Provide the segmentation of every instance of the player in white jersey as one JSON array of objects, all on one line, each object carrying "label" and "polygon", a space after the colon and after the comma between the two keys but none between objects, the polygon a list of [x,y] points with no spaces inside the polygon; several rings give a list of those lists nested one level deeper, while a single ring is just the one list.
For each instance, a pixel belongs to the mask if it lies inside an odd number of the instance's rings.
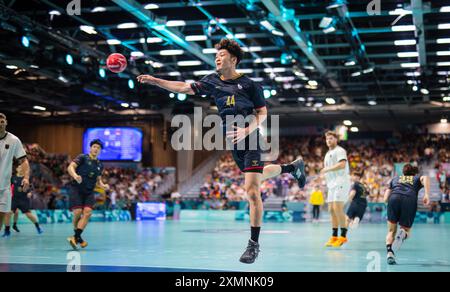
[{"label": "player in white jersey", "polygon": [[[321,173],[325,178],[328,190],[327,201],[332,220],[332,236],[326,244],[327,247],[339,247],[347,242],[347,224],[344,210],[344,206],[348,199],[351,183],[350,173],[346,150],[337,144],[338,142],[338,138],[336,133],[332,131],[329,131],[325,133],[326,141],[329,150],[326,154],[324,161],[324,167],[321,171]],[[341,229],[341,234],[338,238],[338,232],[339,226]]]},{"label": "player in white jersey", "polygon": [[30,167],[23,147],[21,141],[17,137],[10,133],[6,132],[7,120],[6,116],[0,112],[0,228],[3,224],[4,217],[11,211],[12,196],[11,193],[11,180],[13,165],[13,160],[16,159],[18,163],[22,168],[24,172],[24,176],[22,184],[23,189],[26,190],[29,188],[29,179]]}]

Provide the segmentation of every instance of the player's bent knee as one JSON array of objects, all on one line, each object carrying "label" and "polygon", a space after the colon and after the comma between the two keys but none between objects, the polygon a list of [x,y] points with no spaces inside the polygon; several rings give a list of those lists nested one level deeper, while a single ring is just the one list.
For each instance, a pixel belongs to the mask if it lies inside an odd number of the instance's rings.
[{"label": "player's bent knee", "polygon": [[335,210],[333,205],[329,205],[328,209],[332,216],[333,215],[335,214]]},{"label": "player's bent knee", "polygon": [[83,210],[83,216],[90,217],[92,216],[92,209],[88,208],[87,208]]},{"label": "player's bent knee", "polygon": [[248,200],[251,202],[256,202],[260,200],[261,198],[259,190],[259,188],[251,187],[249,189],[248,187],[247,194]]}]

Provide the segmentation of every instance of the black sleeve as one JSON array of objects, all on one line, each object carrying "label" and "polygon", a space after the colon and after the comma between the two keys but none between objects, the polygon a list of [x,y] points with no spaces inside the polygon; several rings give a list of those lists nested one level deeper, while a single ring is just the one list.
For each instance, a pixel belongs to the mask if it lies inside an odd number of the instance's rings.
[{"label": "black sleeve", "polygon": [[421,181],[421,177],[422,176],[418,175],[414,177],[415,181],[414,183],[416,183],[414,184],[418,186],[418,190],[419,190],[424,187]]},{"label": "black sleeve", "polygon": [[253,92],[252,97],[251,97],[254,104],[254,108],[257,109],[261,108],[266,106],[266,104],[263,92],[263,88],[255,82],[253,84],[254,89]]},{"label": "black sleeve", "polygon": [[190,85],[192,89],[196,95],[211,95],[214,91],[214,83],[213,85],[211,76],[213,75],[208,75],[204,77],[199,81],[195,82]]},{"label": "black sleeve", "polygon": [[85,155],[81,154],[77,156],[73,161],[75,163],[79,166],[83,164],[85,159]]}]

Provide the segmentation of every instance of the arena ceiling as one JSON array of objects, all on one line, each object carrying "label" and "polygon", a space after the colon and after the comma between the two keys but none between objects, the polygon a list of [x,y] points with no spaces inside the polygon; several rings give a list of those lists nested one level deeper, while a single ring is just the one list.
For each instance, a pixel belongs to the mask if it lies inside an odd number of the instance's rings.
[{"label": "arena ceiling", "polygon": [[[79,0],[81,15],[69,15],[66,9],[69,0],[0,0],[0,109],[10,113],[45,116],[81,116],[85,118],[123,114],[138,117],[160,113],[187,112],[194,104],[213,110],[211,101],[201,96],[188,97],[182,101],[162,89],[130,83],[138,74],[147,73],[173,80],[195,80],[214,70],[214,54],[213,45],[225,36],[238,40],[248,53],[238,69],[265,87],[271,112],[289,115],[301,115],[315,118],[319,115],[369,115],[393,117],[397,114],[423,116],[438,120],[450,111],[450,1],[434,1],[354,0],[350,1],[280,0],[210,0],[206,1],[144,0]],[[123,53],[129,60],[129,68],[119,75],[103,71],[106,57],[113,52]],[[368,9],[368,3],[378,4]]]}]

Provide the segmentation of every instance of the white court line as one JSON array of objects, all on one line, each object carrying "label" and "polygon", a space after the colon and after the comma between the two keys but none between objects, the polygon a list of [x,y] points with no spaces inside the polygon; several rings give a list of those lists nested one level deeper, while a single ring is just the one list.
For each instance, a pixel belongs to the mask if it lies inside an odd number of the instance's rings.
[{"label": "white court line", "polygon": [[[36,259],[52,259],[52,257],[41,257],[25,256],[0,256],[0,258],[19,258]],[[6,264],[10,263],[8,262],[6,263],[4,264]]]}]

